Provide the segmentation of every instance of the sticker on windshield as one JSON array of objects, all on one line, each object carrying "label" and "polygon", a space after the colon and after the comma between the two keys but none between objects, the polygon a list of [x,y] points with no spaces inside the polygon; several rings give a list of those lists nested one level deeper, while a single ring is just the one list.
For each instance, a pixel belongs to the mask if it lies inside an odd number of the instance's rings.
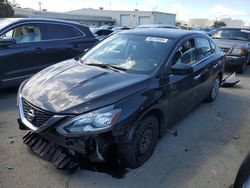
[{"label": "sticker on windshield", "polygon": [[164,38],[156,37],[148,37],[147,36],[146,41],[155,42],[167,43],[168,39]]},{"label": "sticker on windshield", "polygon": [[242,29],[241,32],[250,33],[250,30],[246,30]]}]

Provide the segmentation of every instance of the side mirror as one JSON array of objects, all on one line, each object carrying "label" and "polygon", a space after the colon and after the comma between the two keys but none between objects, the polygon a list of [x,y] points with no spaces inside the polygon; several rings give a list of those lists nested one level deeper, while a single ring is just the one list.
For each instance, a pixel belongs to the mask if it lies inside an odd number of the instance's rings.
[{"label": "side mirror", "polygon": [[0,46],[4,46],[15,45],[16,43],[16,39],[12,38],[3,38],[5,39],[0,39]]},{"label": "side mirror", "polygon": [[181,63],[180,64],[176,64],[171,67],[171,70],[172,74],[177,75],[187,75],[193,73],[193,67],[189,65]]}]

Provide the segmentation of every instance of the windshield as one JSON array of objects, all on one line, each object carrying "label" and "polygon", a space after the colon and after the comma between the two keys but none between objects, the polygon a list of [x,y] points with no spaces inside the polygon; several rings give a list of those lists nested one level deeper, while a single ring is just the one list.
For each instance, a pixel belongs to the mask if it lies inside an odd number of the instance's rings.
[{"label": "windshield", "polygon": [[171,40],[165,38],[126,34],[115,34],[98,44],[84,55],[81,60],[86,64],[102,64],[109,65],[128,71],[126,72],[143,73],[149,73],[155,70],[158,65],[159,65],[162,58],[165,53],[170,46]]},{"label": "windshield", "polygon": [[246,30],[232,29],[220,29],[222,30],[218,30],[214,33],[212,38],[217,39],[224,39],[241,40],[249,40],[249,36],[250,30]]}]

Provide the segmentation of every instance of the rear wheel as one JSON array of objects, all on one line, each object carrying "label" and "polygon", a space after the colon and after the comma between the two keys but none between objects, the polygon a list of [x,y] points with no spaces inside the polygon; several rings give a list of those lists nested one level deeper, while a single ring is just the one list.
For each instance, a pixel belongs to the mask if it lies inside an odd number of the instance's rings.
[{"label": "rear wheel", "polygon": [[218,74],[215,80],[214,80],[212,88],[209,93],[208,97],[206,98],[206,102],[210,103],[214,101],[217,97],[219,90],[221,82],[221,79],[219,75]]},{"label": "rear wheel", "polygon": [[131,143],[118,145],[117,148],[117,153],[119,161],[124,166],[132,168],[136,168],[140,166],[148,160],[151,156],[155,148],[157,141],[159,133],[159,122],[157,118],[153,116],[149,116],[145,118],[144,118],[137,129],[134,135],[134,137]]}]

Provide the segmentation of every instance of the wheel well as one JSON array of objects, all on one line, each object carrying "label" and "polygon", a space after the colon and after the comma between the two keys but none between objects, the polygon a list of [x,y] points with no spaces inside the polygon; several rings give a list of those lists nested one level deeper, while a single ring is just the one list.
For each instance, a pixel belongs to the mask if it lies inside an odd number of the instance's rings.
[{"label": "wheel well", "polygon": [[159,133],[159,136],[161,136],[163,132],[164,128],[165,121],[164,116],[161,110],[157,109],[153,109],[151,110],[144,115],[143,117],[149,116],[150,115],[154,115],[152,116],[156,117],[159,122],[159,131],[160,129]]}]

